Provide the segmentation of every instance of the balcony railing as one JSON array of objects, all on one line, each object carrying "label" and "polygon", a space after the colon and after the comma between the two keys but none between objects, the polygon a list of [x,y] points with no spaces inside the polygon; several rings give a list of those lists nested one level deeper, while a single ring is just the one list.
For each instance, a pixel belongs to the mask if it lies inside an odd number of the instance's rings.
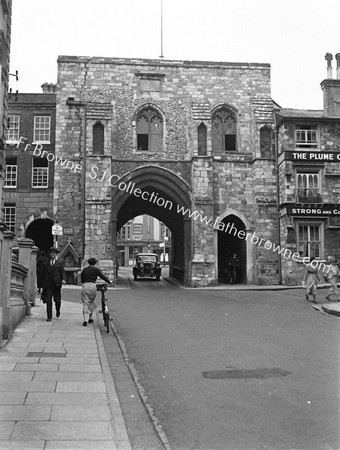
[{"label": "balcony railing", "polygon": [[314,188],[299,188],[297,194],[297,200],[298,202],[307,203],[320,203],[322,202],[322,198],[321,194],[319,190]]}]

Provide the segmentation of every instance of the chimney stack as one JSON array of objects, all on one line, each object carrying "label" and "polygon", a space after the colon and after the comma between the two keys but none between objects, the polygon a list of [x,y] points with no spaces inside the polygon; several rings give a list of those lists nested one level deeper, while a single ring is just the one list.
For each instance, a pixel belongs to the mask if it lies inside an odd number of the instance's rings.
[{"label": "chimney stack", "polygon": [[41,87],[43,91],[43,93],[56,93],[57,85],[52,83],[47,83],[47,82],[43,84],[42,83]]},{"label": "chimney stack", "polygon": [[327,62],[327,79],[323,80],[321,84],[321,87],[323,91],[324,107],[324,115],[327,117],[340,118],[340,53],[335,54],[335,58],[337,63],[336,72],[336,79],[333,79],[332,74],[332,65],[333,55],[330,53],[326,53],[325,58]]},{"label": "chimney stack", "polygon": [[336,62],[337,60],[336,76],[337,79],[340,79],[340,53],[337,53],[335,56]]},{"label": "chimney stack", "polygon": [[327,79],[331,79],[333,78],[332,73],[332,65],[333,55],[330,53],[326,53],[325,58],[325,59],[327,62]]}]

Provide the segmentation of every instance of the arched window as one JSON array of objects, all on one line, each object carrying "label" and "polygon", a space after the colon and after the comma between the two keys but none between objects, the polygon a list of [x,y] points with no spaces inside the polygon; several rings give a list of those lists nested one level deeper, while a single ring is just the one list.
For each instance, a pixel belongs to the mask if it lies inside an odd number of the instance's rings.
[{"label": "arched window", "polygon": [[104,153],[104,127],[102,123],[98,122],[93,126],[93,154],[98,155],[103,155]]},{"label": "arched window", "polygon": [[163,150],[163,121],[161,116],[154,108],[148,108],[141,111],[138,115],[136,122],[137,146],[137,150],[142,151],[151,151],[155,152]]},{"label": "arched window", "polygon": [[212,128],[211,132],[212,136],[212,149],[214,153],[226,152],[231,151],[236,151],[236,118],[234,112],[225,107],[222,107],[215,112],[212,118]]},{"label": "arched window", "polygon": [[264,158],[270,158],[274,156],[273,146],[273,132],[272,128],[266,125],[260,129],[260,147],[261,157]]},{"label": "arched window", "polygon": [[198,127],[198,155],[202,156],[207,155],[207,129],[204,123],[201,123]]}]

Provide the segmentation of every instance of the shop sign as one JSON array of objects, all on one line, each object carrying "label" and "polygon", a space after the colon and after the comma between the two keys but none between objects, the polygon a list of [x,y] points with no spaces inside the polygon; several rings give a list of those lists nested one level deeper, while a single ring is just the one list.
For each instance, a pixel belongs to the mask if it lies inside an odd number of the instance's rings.
[{"label": "shop sign", "polygon": [[312,217],[329,216],[340,216],[340,204],[328,204],[320,206],[316,207],[312,207],[307,205],[304,206],[300,205],[286,205],[287,215],[298,216]]},{"label": "shop sign", "polygon": [[333,152],[311,151],[285,151],[285,159],[296,162],[308,162],[313,163],[313,162],[317,163],[330,162],[340,162],[340,152]]},{"label": "shop sign", "polygon": [[136,223],[134,224],[133,225],[133,231],[132,229],[133,239],[136,240],[141,240],[143,235],[143,224]]}]

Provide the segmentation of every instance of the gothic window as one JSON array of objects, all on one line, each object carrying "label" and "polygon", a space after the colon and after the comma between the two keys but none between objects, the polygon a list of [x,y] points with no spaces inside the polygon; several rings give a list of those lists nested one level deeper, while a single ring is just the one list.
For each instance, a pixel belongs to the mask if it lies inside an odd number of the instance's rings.
[{"label": "gothic window", "polygon": [[213,114],[212,121],[212,149],[214,153],[227,152],[232,151],[236,151],[236,118],[234,113],[230,110],[225,107],[222,107]]},{"label": "gothic window", "polygon": [[274,156],[273,147],[273,132],[271,127],[264,125],[260,130],[260,147],[261,157],[264,158],[270,158]]},{"label": "gothic window", "polygon": [[141,111],[138,116],[136,122],[137,146],[137,151],[150,151],[157,152],[162,150],[163,146],[163,123],[162,118],[158,112],[152,108],[148,108]]},{"label": "gothic window", "polygon": [[104,153],[104,127],[102,123],[98,122],[93,126],[93,154],[96,155],[103,155]]},{"label": "gothic window", "polygon": [[207,155],[207,130],[206,126],[202,123],[198,126],[198,155],[202,156]]}]

